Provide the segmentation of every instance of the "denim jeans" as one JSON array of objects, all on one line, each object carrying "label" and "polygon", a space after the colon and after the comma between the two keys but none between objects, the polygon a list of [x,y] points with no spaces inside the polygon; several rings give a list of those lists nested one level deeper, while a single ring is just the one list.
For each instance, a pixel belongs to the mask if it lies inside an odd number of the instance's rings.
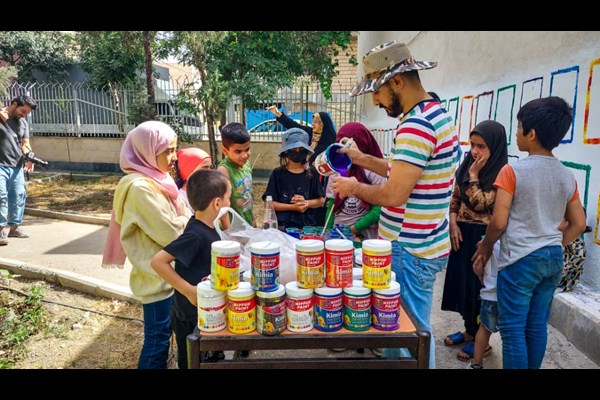
[{"label": "denim jeans", "polygon": [[166,369],[167,365],[171,334],[170,313],[172,307],[173,295],[168,298],[154,303],[143,304],[144,322],[144,341],[138,364],[138,369]]},{"label": "denim jeans", "polygon": [[548,246],[539,249],[505,268],[499,271],[497,285],[498,309],[498,325],[502,339],[503,355],[503,369],[513,369],[540,368],[545,352],[547,341],[547,324],[554,292],[562,276],[563,260],[563,253],[560,246]]},{"label": "denim jeans", "polygon": [[[446,266],[448,261],[448,257],[443,257],[435,259],[427,259],[415,257],[407,251],[396,241],[392,241],[392,269],[396,274],[396,278],[400,285],[400,294],[402,307],[411,312],[415,319],[415,324],[418,329],[426,330],[431,333],[429,369],[435,368],[435,345],[432,328],[430,324],[430,319],[433,296],[433,289],[437,273],[442,271]],[[383,349],[382,357],[388,358],[400,356],[398,349]]]},{"label": "denim jeans", "polygon": [[23,218],[26,198],[26,191],[23,170],[21,167],[14,167],[0,166],[0,227],[17,225],[21,224]]}]

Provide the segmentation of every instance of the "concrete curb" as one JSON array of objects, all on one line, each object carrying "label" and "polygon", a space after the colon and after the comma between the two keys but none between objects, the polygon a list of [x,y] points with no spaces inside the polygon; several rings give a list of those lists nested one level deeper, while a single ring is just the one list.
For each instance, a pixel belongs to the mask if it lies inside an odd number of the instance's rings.
[{"label": "concrete curb", "polygon": [[67,213],[52,211],[37,209],[26,207],[25,210],[25,214],[33,216],[65,220],[73,222],[92,224],[108,226],[111,218],[89,216],[76,214]]},{"label": "concrete curb", "polygon": [[564,293],[558,293],[554,296],[550,316],[549,323],[561,332],[574,345],[583,353],[596,363],[600,365],[600,334],[600,303],[591,296],[587,295],[581,288],[577,288],[574,292]]},{"label": "concrete curb", "polygon": [[24,263],[20,261],[3,258],[0,258],[0,269],[5,269],[11,272],[28,278],[39,279],[43,279],[49,282],[57,284],[61,286],[96,296],[110,299],[114,299],[131,303],[140,303],[140,300],[132,294],[129,288],[120,285],[114,284],[68,271],[58,271]]}]

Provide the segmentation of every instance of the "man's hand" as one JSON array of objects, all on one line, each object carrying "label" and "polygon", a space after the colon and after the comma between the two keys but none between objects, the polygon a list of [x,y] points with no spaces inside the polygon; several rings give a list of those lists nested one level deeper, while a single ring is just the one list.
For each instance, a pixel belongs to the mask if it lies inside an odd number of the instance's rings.
[{"label": "man's hand", "polygon": [[26,173],[32,173],[34,170],[34,164],[31,162],[26,162],[24,166],[24,169]]},{"label": "man's hand", "polygon": [[339,194],[340,198],[345,198],[349,197],[353,195],[353,191],[355,187],[359,183],[355,177],[348,177],[350,178],[342,177],[334,177],[332,183],[332,188],[335,192]]},{"label": "man's hand", "polygon": [[6,122],[8,118],[8,113],[6,109],[7,108],[4,108],[0,109],[0,120],[1,118],[3,122]]}]

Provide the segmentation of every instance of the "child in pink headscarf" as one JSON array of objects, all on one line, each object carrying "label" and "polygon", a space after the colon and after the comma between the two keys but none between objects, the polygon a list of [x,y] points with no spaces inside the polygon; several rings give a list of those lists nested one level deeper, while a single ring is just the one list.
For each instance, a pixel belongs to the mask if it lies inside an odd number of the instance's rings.
[{"label": "child in pink headscarf", "polygon": [[113,212],[103,259],[103,267],[122,267],[127,256],[132,266],[130,277],[130,286],[132,293],[141,299],[144,312],[144,341],[137,368],[166,368],[171,335],[170,314],[172,306],[173,288],[161,279],[151,267],[150,260],[160,250],[179,236],[192,215],[178,195],[178,189],[169,172],[176,159],[177,135],[167,124],[156,121],[148,121],[141,124],[128,133],[121,150],[120,159],[120,167],[127,175],[120,180],[116,188],[113,204]]},{"label": "child in pink headscarf", "polygon": [[177,152],[177,159],[174,166],[175,174],[175,181],[179,189],[179,195],[189,209],[193,212],[188,200],[186,190],[187,181],[192,173],[200,169],[210,169],[212,164],[211,156],[208,153],[201,149],[193,147],[182,149]]}]

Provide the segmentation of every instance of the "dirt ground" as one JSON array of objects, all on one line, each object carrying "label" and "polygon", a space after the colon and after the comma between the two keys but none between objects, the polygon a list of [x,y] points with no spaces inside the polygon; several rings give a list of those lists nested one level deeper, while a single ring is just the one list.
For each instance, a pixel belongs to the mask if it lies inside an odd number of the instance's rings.
[{"label": "dirt ground", "polygon": [[[56,369],[121,369],[136,368],[143,337],[142,309],[140,305],[133,305],[128,303],[97,298],[42,281],[35,281],[19,277],[11,280],[0,276],[0,285],[23,291],[32,284],[38,284],[43,287],[44,299],[88,309],[82,310],[56,304],[44,303],[44,326],[38,333],[28,338],[25,342],[26,351],[21,354],[22,358],[11,367],[15,369],[47,368]],[[109,217],[115,188],[120,176],[108,176],[98,179],[80,179],[71,181],[66,177],[50,181],[32,181],[28,186],[27,207],[64,212]],[[261,197],[266,185],[257,183],[254,187],[256,213],[262,219],[263,205]],[[22,296],[0,287],[0,294],[13,300]],[[169,367],[175,367],[175,343],[173,339]],[[116,315],[112,316],[97,314],[95,311]],[[132,320],[118,317],[134,318]]]},{"label": "dirt ground", "polygon": [[141,306],[123,302],[97,298],[55,285],[48,282],[17,277],[12,279],[0,277],[0,294],[4,302],[11,303],[21,300],[23,296],[7,288],[27,292],[29,287],[34,284],[42,287],[44,299],[54,303],[42,302],[43,314],[40,330],[25,341],[25,351],[19,354],[18,361],[11,367],[15,369],[93,369],[136,368],[143,337],[142,311]]}]

